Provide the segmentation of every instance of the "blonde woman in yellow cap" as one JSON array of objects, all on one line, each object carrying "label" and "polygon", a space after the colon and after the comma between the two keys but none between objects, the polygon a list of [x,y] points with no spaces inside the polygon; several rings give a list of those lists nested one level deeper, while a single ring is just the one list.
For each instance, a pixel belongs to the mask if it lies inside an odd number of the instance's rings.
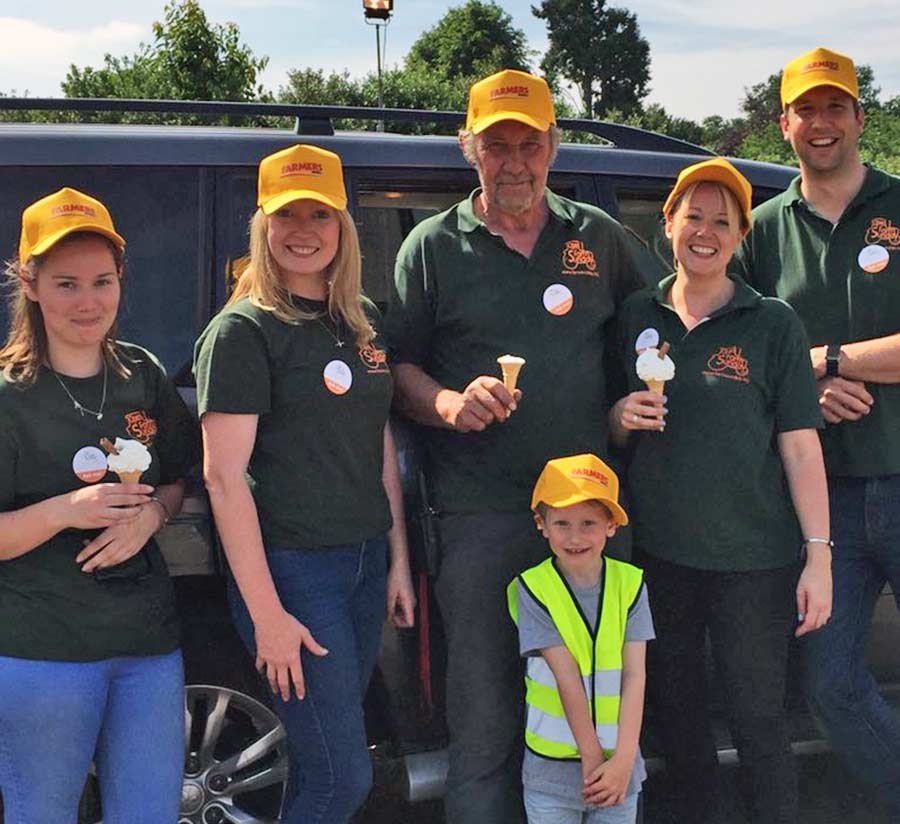
[{"label": "blonde woman in yellow cap", "polygon": [[193,420],[155,357],[144,349],[114,339],[125,243],[102,202],[66,187],[30,205],[23,213],[18,257],[7,266],[11,290],[10,330],[0,354],[0,742],[0,779],[6,824],[74,821],[90,761],[95,760],[106,824],[152,824],[175,820],[179,810],[183,756],[183,678],[173,591],[154,535],[181,507],[184,474],[198,458],[199,440]]},{"label": "blonde woman in yellow cap", "polygon": [[[752,793],[752,821],[783,824],[797,821],[797,790],[784,713],[788,649],[791,636],[813,632],[828,620],[831,604],[829,520],[823,461],[816,429],[822,425],[805,335],[797,315],[782,301],[763,297],[727,270],[732,254],[750,227],[751,185],[727,160],[716,158],[684,168],[664,205],[665,229],[674,249],[675,272],[656,286],[628,298],[618,318],[618,345],[627,393],[611,409],[611,433],[619,446],[632,441],[628,483],[636,562],[644,568],[653,603],[657,637],[650,654],[650,691],[681,822],[717,822],[714,771],[717,761],[708,712],[704,651],[707,632],[721,678],[733,738]],[[664,389],[644,385],[662,375],[653,366],[669,360]]]},{"label": "blonde woman in yellow cap", "polygon": [[259,165],[258,208],[250,223],[250,258],[226,307],[209,325],[196,345],[195,368],[204,444],[204,473],[213,511],[232,574],[229,593],[236,625],[276,697],[274,704],[287,732],[292,770],[284,824],[347,822],[364,800],[372,781],[362,705],[376,659],[385,612],[397,626],[412,626],[415,601],[410,578],[397,459],[388,423],[393,387],[375,306],[361,295],[360,253],[355,227],[348,213],[340,158],[314,146],[297,145],[265,157]]}]

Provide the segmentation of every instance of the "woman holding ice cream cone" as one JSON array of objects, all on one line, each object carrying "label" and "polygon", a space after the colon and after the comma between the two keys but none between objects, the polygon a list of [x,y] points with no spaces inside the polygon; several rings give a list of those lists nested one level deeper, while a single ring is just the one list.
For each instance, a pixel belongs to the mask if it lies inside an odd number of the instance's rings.
[{"label": "woman holding ice cream cone", "polygon": [[291,768],[285,824],[347,822],[364,800],[372,781],[362,703],[374,667],[385,612],[397,626],[412,626],[415,602],[409,570],[398,463],[387,419],[394,386],[379,334],[380,317],[373,304],[360,295],[360,255],[356,229],[347,210],[341,163],[337,155],[312,146],[297,145],[265,157],[259,165],[258,208],[250,223],[250,258],[225,308],[202,333],[194,356],[205,453],[204,473],[214,515],[232,573],[229,595],[237,627],[276,697],[275,707],[287,731]]},{"label": "woman holding ice cream cone", "polygon": [[618,346],[625,393],[609,413],[613,441],[631,448],[628,485],[634,532],[634,561],[645,569],[658,637],[651,649],[648,683],[681,822],[717,822],[716,782],[709,778],[718,763],[708,715],[704,646],[707,632],[724,689],[732,735],[751,790],[754,821],[778,824],[797,821],[797,789],[785,723],[786,669],[790,637],[819,629],[829,618],[831,603],[830,538],[824,466],[816,429],[822,425],[805,335],[799,320],[785,302],[761,296],[726,269],[733,252],[750,227],[751,185],[727,160],[718,157],[683,169],[664,206],[665,230],[672,243],[676,270],[656,287],[630,296],[617,319]]},{"label": "woman holding ice cream cone", "polygon": [[125,245],[102,202],[66,187],[30,205],[23,213],[18,257],[7,266],[12,296],[8,339],[0,351],[0,727],[0,780],[6,824],[74,821],[90,762],[95,760],[106,824],[155,824],[177,818],[181,793],[183,752],[183,679],[173,590],[153,535],[180,509],[184,474],[197,459],[199,443],[193,420],[156,359],[146,350],[114,339]]}]

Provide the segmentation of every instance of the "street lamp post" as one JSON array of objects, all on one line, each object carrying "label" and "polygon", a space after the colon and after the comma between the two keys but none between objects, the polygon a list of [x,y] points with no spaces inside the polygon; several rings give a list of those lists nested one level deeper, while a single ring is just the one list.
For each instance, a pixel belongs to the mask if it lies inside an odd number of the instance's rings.
[{"label": "street lamp post", "polygon": [[[363,0],[364,15],[366,23],[374,26],[376,34],[377,76],[378,86],[378,102],[379,108],[384,108],[382,77],[381,42],[380,30],[389,24],[393,10],[394,0]],[[383,132],[383,122],[378,120],[377,129]]]}]

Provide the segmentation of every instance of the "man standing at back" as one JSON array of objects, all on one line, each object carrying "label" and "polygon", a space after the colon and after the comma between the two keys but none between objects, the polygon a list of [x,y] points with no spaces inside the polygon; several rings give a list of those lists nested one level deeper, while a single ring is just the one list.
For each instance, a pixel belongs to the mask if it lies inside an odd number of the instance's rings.
[{"label": "man standing at back", "polygon": [[[547,557],[529,509],[531,485],[549,458],[606,449],[608,405],[603,364],[605,326],[624,297],[641,285],[621,226],[599,209],[556,195],[545,186],[559,140],[549,88],[542,79],[522,72],[502,71],[472,85],[465,129],[459,133],[463,154],[478,172],[480,186],[468,199],[414,227],[397,255],[394,290],[386,321],[400,410],[424,426],[428,478],[441,515],[442,550],[436,590],[448,641],[447,713],[451,741],[446,806],[448,824],[515,824],[523,820],[520,778],[524,698],[515,629],[506,612],[505,588],[517,573]],[[500,379],[496,358],[508,353],[525,358],[518,389],[509,393]]]},{"label": "man standing at back", "polygon": [[862,163],[857,149],[864,122],[853,61],[843,55],[818,47],[785,65],[781,85],[781,130],[799,159],[800,175],[784,193],[754,210],[753,228],[738,256],[749,281],[763,293],[782,297],[794,307],[806,325],[826,428],[822,437],[829,482],[832,536],[806,536],[808,542],[833,538],[834,601],[831,621],[821,630],[804,638],[808,695],[833,744],[852,769],[882,792],[895,822],[900,820],[900,721],[880,696],[865,662],[865,648],[874,608],[886,580],[900,597],[900,180]]}]

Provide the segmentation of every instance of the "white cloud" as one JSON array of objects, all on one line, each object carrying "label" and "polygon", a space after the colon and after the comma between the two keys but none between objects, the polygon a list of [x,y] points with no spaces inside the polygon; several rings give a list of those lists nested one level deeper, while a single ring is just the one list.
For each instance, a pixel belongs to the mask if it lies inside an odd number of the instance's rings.
[{"label": "white cloud", "polygon": [[900,66],[896,42],[900,28],[900,5],[879,0],[859,0],[850,12],[844,0],[753,0],[746,14],[735,15],[735,5],[707,0],[636,0],[632,5],[651,44],[651,92],[648,101],[661,103],[670,113],[697,120],[716,113],[726,118],[737,115],[746,89],[777,73],[785,62],[819,44],[849,55],[857,62],[871,65],[884,100],[900,93]]},{"label": "white cloud", "polygon": [[[99,66],[107,52],[117,56],[134,53],[141,41],[150,39],[150,29],[132,22],[113,21],[84,29],[63,30],[20,18],[0,17],[0,28],[4,33],[3,48],[0,52],[0,77],[15,78],[14,88],[21,94],[27,90],[31,96],[54,96],[60,94],[59,84],[64,78],[70,64]],[[1,88],[7,93],[11,89]]]}]

